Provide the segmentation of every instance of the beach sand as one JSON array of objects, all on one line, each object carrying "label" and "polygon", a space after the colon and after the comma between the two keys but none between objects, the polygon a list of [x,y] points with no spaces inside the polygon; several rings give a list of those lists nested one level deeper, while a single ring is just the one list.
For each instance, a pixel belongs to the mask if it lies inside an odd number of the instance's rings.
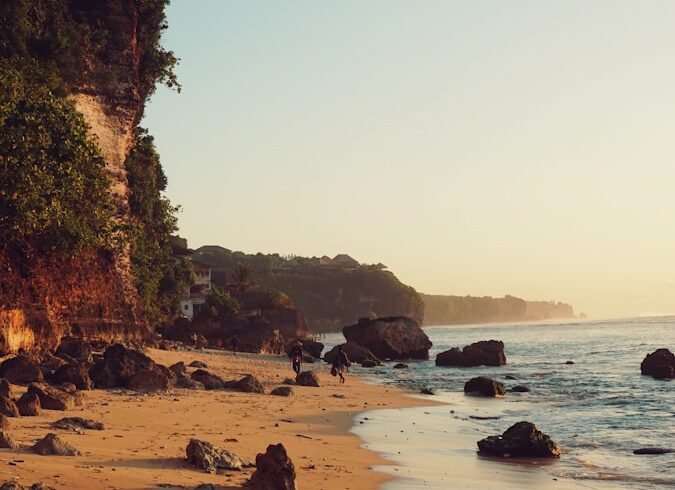
[{"label": "beach sand", "polygon": [[[316,489],[375,489],[391,477],[370,468],[387,463],[375,453],[363,448],[358,437],[349,432],[356,414],[370,409],[420,406],[431,402],[409,398],[399,389],[370,384],[348,373],[345,385],[339,385],[325,363],[304,364],[304,369],[318,372],[322,386],[318,388],[294,386],[295,396],[285,397],[224,391],[202,391],[174,389],[169,393],[141,395],[123,390],[94,390],[86,393],[84,405],[68,412],[45,410],[37,417],[10,418],[9,435],[23,448],[16,450],[0,449],[0,483],[13,478],[24,484],[39,482],[58,488],[108,489],[191,488],[201,483],[212,483],[224,488],[238,488],[249,478],[253,470],[220,472],[212,475],[186,464],[185,449],[191,437],[207,441],[251,461],[270,444],[283,443],[296,468],[298,487]],[[201,360],[208,365],[208,370],[226,379],[238,379],[249,373],[261,380],[267,393],[286,378],[294,376],[287,358],[215,351],[171,351],[149,350],[148,354],[156,361],[167,366],[179,361]],[[56,433],[83,454],[75,457],[41,456],[32,453],[27,447],[50,432]],[[79,416],[103,422],[107,428],[102,431],[88,430],[78,433],[49,428],[49,423],[66,416]]]}]

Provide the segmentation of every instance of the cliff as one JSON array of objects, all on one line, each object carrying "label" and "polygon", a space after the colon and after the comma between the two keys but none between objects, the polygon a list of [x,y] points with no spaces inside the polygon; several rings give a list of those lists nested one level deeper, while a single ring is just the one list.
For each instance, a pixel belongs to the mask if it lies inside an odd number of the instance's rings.
[{"label": "cliff", "polygon": [[574,318],[574,312],[572,306],[567,304],[553,301],[528,301],[508,295],[502,298],[484,297],[432,295],[421,294],[425,307],[425,325],[446,325],[503,322],[535,321],[540,320]]},{"label": "cliff", "polygon": [[[130,265],[130,242],[122,230],[131,220],[129,202],[130,192],[125,163],[133,145],[146,98],[165,73],[156,74],[158,64],[152,57],[166,52],[156,50],[160,31],[165,27],[163,13],[166,0],[114,0],[103,2],[70,2],[12,0],[0,6],[0,59],[4,73],[20,73],[19,85],[25,95],[0,120],[19,126],[34,93],[52,104],[71,104],[89,126],[88,139],[100,150],[108,180],[115,246],[88,245],[66,250],[60,245],[46,246],[37,242],[36,233],[19,236],[2,229],[0,248],[0,354],[26,348],[53,348],[64,334],[111,340],[146,337],[149,332]],[[53,147],[58,144],[69,145],[68,139],[58,141],[62,136],[54,131],[41,141],[39,133],[43,127],[20,128],[37,142],[32,149],[38,164],[47,166],[46,172],[72,163]],[[42,231],[53,243],[61,243],[71,230],[63,230],[65,218],[57,216],[54,220],[59,225]],[[0,158],[11,159],[11,146],[0,143]],[[2,202],[3,211],[20,215],[14,202]],[[67,127],[73,120],[64,107],[62,124]],[[8,187],[3,194],[18,191]],[[20,172],[21,159],[19,157],[16,172]],[[81,199],[87,199],[85,188]]]},{"label": "cliff", "polygon": [[233,252],[225,248],[216,246],[204,246],[195,251],[193,259],[210,266],[214,283],[221,288],[236,285],[240,279],[237,272],[242,267],[249,271],[251,280],[264,289],[279,291],[287,295],[305,316],[312,332],[338,331],[345,325],[352,324],[365,317],[404,316],[409,317],[420,323],[424,315],[422,302],[418,293],[411,287],[400,282],[392,272],[386,270],[383,265],[363,265],[344,255],[339,256],[343,262],[337,262],[327,259],[296,257],[284,258],[276,254],[245,254],[241,252]]}]

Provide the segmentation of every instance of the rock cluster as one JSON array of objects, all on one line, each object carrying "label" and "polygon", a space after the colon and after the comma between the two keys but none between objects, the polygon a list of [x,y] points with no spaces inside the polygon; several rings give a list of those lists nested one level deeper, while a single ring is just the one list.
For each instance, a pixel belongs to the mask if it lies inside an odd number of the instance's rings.
[{"label": "rock cluster", "polygon": [[122,387],[144,391],[154,391],[167,389],[169,385],[169,380],[172,375],[168,369],[157,364],[147,356],[139,351],[127,348],[120,344],[116,344],[105,350],[103,357],[96,362],[89,372],[96,388],[109,388]]},{"label": "rock cluster", "polygon": [[490,436],[477,442],[479,450],[479,452],[484,454],[502,457],[526,457],[549,458],[559,458],[561,452],[560,448],[549,436],[538,430],[533,423],[522,421],[515,424],[508,429],[500,436]]}]

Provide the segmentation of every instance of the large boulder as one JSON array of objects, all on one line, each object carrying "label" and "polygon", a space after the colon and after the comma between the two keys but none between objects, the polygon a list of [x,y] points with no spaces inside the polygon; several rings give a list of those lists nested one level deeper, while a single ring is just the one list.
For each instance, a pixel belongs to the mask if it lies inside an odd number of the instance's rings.
[{"label": "large boulder", "polygon": [[477,442],[479,452],[488,455],[503,457],[526,457],[549,458],[556,458],[560,457],[560,447],[547,435],[538,430],[533,423],[522,421],[515,424],[508,429],[500,436],[490,436]]},{"label": "large boulder", "polygon": [[92,361],[92,355],[93,349],[89,343],[80,339],[66,338],[68,339],[62,339],[55,353],[59,357],[63,358],[68,362],[75,361],[87,363]]},{"label": "large boulder", "polygon": [[41,382],[44,380],[42,372],[38,363],[34,360],[24,355],[19,355],[3,362],[0,366],[0,377],[7,379],[10,383],[22,385],[26,385],[32,382]]},{"label": "large boulder", "polygon": [[39,396],[41,408],[49,410],[58,410],[63,411],[72,409],[77,403],[75,393],[70,393],[64,389],[42,385],[35,383],[31,383],[28,387],[27,393],[33,393]]},{"label": "large boulder", "polygon": [[297,338],[291,342],[287,343],[285,349],[287,355],[290,355],[291,348],[292,348],[296,341],[302,343],[302,348],[304,352],[308,354],[313,358],[317,359],[321,358],[321,354],[324,348],[324,344],[320,342],[307,338]]},{"label": "large boulder", "polygon": [[229,384],[218,376],[207,371],[202,369],[199,369],[191,374],[191,379],[198,382],[202,384],[206,390],[223,389]]},{"label": "large boulder", "polygon": [[160,370],[160,367],[151,359],[141,352],[133,349],[129,349],[120,344],[116,344],[106,349],[103,359],[99,359],[89,371],[90,376],[96,388],[104,388],[127,387],[129,380],[139,373],[148,370]]},{"label": "large boulder", "polygon": [[487,377],[481,377],[483,376],[470,379],[464,386],[464,393],[471,395],[491,397],[501,396],[505,394],[505,389],[504,384],[500,382]]},{"label": "large boulder", "polygon": [[652,353],[647,355],[641,364],[641,373],[644,375],[649,375],[657,379],[671,379],[675,378],[675,355],[667,349],[661,348]]},{"label": "large boulder", "polygon": [[18,400],[16,403],[18,409],[21,416],[36,416],[40,415],[41,409],[41,405],[39,397],[36,393],[32,392],[25,392]]},{"label": "large boulder", "polygon": [[91,390],[93,387],[93,383],[89,374],[89,370],[87,366],[83,364],[76,363],[74,364],[66,364],[58,368],[51,377],[51,382],[55,384],[60,384],[69,383],[74,385],[78,390]]},{"label": "large boulder", "polygon": [[0,431],[0,448],[7,449],[16,449],[17,445],[8,433],[3,431]]},{"label": "large boulder", "polygon": [[17,405],[14,401],[4,396],[0,395],[0,414],[1,414],[7,417],[19,417],[20,415]]},{"label": "large boulder", "polygon": [[343,334],[348,342],[354,342],[368,348],[374,355],[381,359],[429,359],[428,352],[432,345],[430,340],[415,320],[405,317],[387,317],[371,320],[361,318],[357,324],[344,327]]},{"label": "large boulder", "polygon": [[217,469],[234,470],[241,470],[246,467],[250,467],[251,465],[232,453],[224,449],[216,447],[208,442],[195,439],[191,439],[186,449],[186,456],[189,464],[205,470],[210,473],[215,473]]},{"label": "large boulder", "polygon": [[13,396],[13,391],[11,385],[6,379],[2,378],[0,378],[0,396],[3,396],[7,398],[12,398]]},{"label": "large boulder", "polygon": [[[369,349],[353,342],[348,342],[342,345],[343,350],[346,354],[351,362],[360,363],[369,360],[380,363],[380,361]],[[325,361],[332,364],[338,353],[338,346],[325,353],[324,358]]]},{"label": "large boulder", "polygon": [[296,475],[294,466],[285,449],[282,444],[268,445],[265,454],[259,453],[256,457],[256,469],[246,486],[255,490],[296,490],[295,481]]},{"label": "large boulder", "polygon": [[127,388],[135,391],[148,393],[150,392],[165,391],[169,388],[170,382],[169,378],[164,371],[153,367],[153,368],[140,371],[130,378],[127,384]]},{"label": "large boulder", "polygon": [[504,345],[502,341],[490,340],[488,341],[480,341],[464,347],[464,349],[453,348],[447,351],[438,354],[436,358],[436,366],[452,366],[471,367],[483,365],[494,366],[506,365],[506,358],[504,352]]},{"label": "large boulder", "polygon": [[263,386],[259,380],[252,375],[248,374],[242,378],[231,385],[232,388],[240,392],[264,394],[264,390]]},{"label": "large boulder", "polygon": [[318,376],[314,371],[303,371],[296,376],[296,384],[302,386],[316,387],[320,387],[320,384]]},{"label": "large boulder", "polygon": [[79,451],[61,439],[56,434],[50,433],[40,440],[32,447],[32,451],[40,455],[72,456],[80,455]]}]

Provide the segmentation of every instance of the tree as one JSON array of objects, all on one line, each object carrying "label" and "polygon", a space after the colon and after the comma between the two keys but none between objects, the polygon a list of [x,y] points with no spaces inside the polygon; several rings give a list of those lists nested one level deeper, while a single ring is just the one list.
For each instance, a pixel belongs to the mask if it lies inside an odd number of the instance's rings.
[{"label": "tree", "polygon": [[234,283],[236,287],[239,292],[245,292],[251,288],[254,283],[252,279],[252,268],[248,265],[239,263],[232,274],[232,278]]}]

